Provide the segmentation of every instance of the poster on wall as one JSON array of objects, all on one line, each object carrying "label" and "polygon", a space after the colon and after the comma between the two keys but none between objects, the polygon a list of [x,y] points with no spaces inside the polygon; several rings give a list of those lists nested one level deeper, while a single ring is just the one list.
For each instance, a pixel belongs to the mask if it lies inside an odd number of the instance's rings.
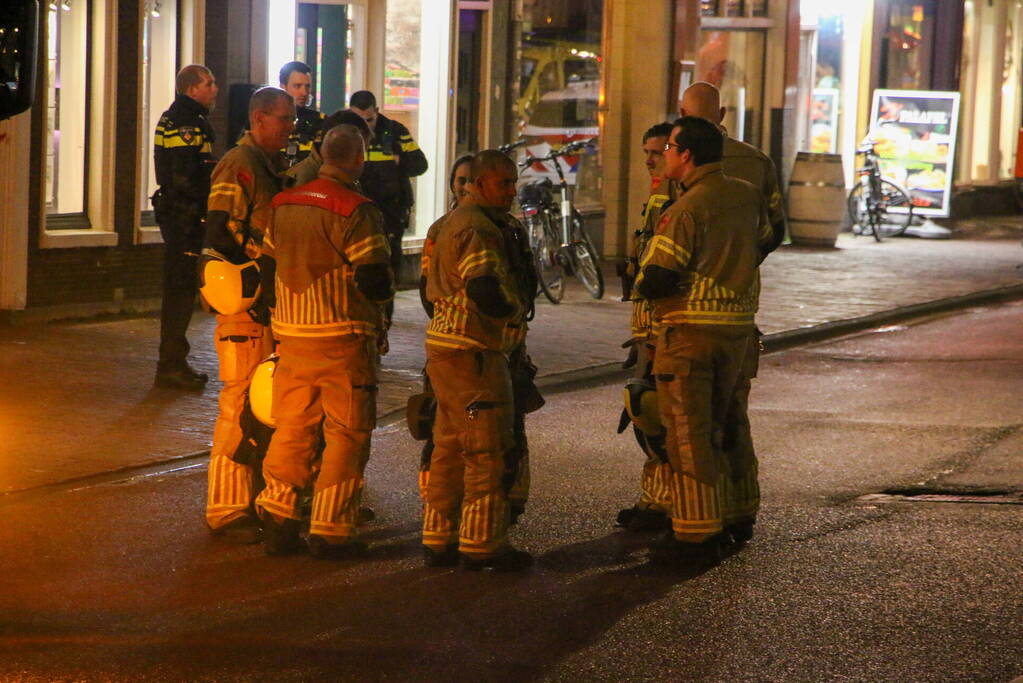
[{"label": "poster on wall", "polygon": [[944,217],[949,215],[955,145],[960,96],[958,92],[895,90],[875,90],[872,103],[870,136],[875,142],[875,150],[879,157],[882,176],[891,180],[908,191],[911,197],[915,214]]},{"label": "poster on wall", "polygon": [[812,93],[812,101],[810,113],[811,127],[810,151],[814,153],[833,153],[837,152],[838,134],[839,89],[830,88],[815,88]]}]

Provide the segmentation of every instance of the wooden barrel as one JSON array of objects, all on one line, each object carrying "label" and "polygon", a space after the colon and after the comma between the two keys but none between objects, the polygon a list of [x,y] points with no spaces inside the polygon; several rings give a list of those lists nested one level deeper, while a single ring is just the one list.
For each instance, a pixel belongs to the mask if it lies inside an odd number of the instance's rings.
[{"label": "wooden barrel", "polygon": [[823,247],[834,247],[846,212],[846,192],[841,155],[798,152],[789,184],[788,205],[788,221],[791,240],[796,244]]}]

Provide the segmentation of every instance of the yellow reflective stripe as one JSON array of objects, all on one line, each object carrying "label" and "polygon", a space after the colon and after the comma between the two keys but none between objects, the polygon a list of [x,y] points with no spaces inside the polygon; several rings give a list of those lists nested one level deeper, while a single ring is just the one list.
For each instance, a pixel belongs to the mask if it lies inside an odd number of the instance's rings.
[{"label": "yellow reflective stripe", "polygon": [[415,151],[419,149],[419,147],[415,141],[410,139],[410,142],[401,141],[401,148],[402,152],[411,152]]},{"label": "yellow reflective stripe", "polygon": [[192,146],[201,147],[208,143],[205,135],[198,133],[193,135],[191,141],[187,141],[182,138],[179,129],[165,129],[158,126],[154,139],[155,145],[167,148],[172,148]]},{"label": "yellow reflective stripe", "polygon": [[371,162],[376,161],[392,161],[397,157],[394,155],[386,154],[381,151],[373,150],[368,151],[367,161]]},{"label": "yellow reflective stripe", "polygon": [[457,267],[459,275],[465,280],[466,274],[470,269],[476,268],[491,263],[495,264],[499,263],[497,252],[490,250],[484,250],[475,254],[471,254],[462,260]]},{"label": "yellow reflective stripe", "polygon": [[671,239],[663,235],[655,235],[646,249],[646,253],[641,264],[641,267],[648,265],[658,251],[666,254],[677,262],[679,265],[684,266],[689,262],[690,258],[689,252],[680,246]]},{"label": "yellow reflective stripe", "polygon": [[217,196],[224,196],[234,198],[240,194],[241,188],[239,185],[232,183],[217,183],[211,186],[210,198]]},{"label": "yellow reflective stripe", "polygon": [[353,262],[362,257],[372,253],[375,249],[384,247],[387,243],[385,239],[382,235],[373,235],[351,245],[345,249],[346,257]]}]

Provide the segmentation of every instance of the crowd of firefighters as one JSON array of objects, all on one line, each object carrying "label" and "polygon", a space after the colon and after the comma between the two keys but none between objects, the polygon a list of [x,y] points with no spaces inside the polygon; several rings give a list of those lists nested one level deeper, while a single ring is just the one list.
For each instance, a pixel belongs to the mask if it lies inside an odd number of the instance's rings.
[{"label": "crowd of firefighters", "polygon": [[[372,92],[354,93],[347,109],[327,116],[310,108],[310,68],[293,61],[280,70],[280,87],[261,87],[250,98],[247,131],[218,162],[212,156],[213,132],[207,118],[218,92],[213,74],[201,65],[186,66],[177,76],[175,101],[161,118],[154,138],[158,191],[152,200],[166,248],[157,385],[201,391],[208,378],[188,366],[186,333],[198,289],[216,316],[215,340],[221,385],[209,467],[206,521],[213,534],[230,542],[263,544],[268,555],[307,551],[318,558],[356,558],[367,552],[357,530],[374,516],[361,500],[375,414],[378,366],[387,342],[402,241],[413,200],[410,178],[426,172],[428,162],[405,126],[381,115]],[[756,462],[746,412],[759,352],[754,318],[759,294],[758,265],[785,235],[775,167],[760,151],[726,136],[717,89],[699,82],[684,93],[681,119],[654,125],[642,138],[652,183],[629,263],[622,273],[633,306],[630,363],[637,370],[627,389],[621,430],[631,423],[646,457],[638,503],[619,512],[617,523],[631,531],[665,530],[651,548],[653,559],[704,563],[751,539],[759,503]],[[524,415],[543,406],[525,341],[538,286],[527,234],[511,213],[518,178],[516,163],[497,150],[487,150],[457,159],[450,172],[451,207],[428,231],[421,259],[420,296],[427,314],[425,391],[409,400],[409,430],[424,443],[420,472],[424,564],[516,571],[531,566],[532,556],[508,543],[509,528],[525,510],[529,488],[529,462]]]}]

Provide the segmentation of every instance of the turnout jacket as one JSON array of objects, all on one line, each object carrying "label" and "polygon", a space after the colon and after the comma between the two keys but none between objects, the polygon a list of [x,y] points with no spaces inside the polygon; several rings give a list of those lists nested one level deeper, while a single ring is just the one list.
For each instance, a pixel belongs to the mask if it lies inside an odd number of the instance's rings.
[{"label": "turnout jacket", "polygon": [[[635,279],[638,274],[638,266],[651,239],[664,207],[669,201],[669,182],[668,178],[654,177],[651,183],[650,195],[642,211],[643,225],[634,235],[632,256],[627,267],[626,277]],[[640,296],[634,286],[630,295],[633,305],[630,326],[632,338],[638,340],[646,340],[653,336],[652,303]]]},{"label": "turnout jacket", "polygon": [[214,134],[207,117],[209,113],[205,107],[187,95],[178,94],[169,108],[161,116],[154,134],[154,160],[158,190],[152,199],[159,223],[171,220],[197,226],[206,213],[206,204],[210,191],[210,177],[215,163],[212,153]]},{"label": "turnout jacket", "polygon": [[278,153],[270,157],[256,145],[250,133],[246,132],[239,141],[238,145],[226,153],[214,170],[208,204],[206,246],[215,250],[232,262],[239,263],[259,257],[264,235],[269,227],[272,199],[283,187],[284,156]]},{"label": "turnout jacket", "polygon": [[414,201],[410,178],[422,175],[429,167],[425,156],[405,126],[378,113],[373,132],[374,136],[368,147],[365,165],[360,180],[366,195],[379,206],[389,220],[399,219],[404,220]]},{"label": "turnout jacket", "polygon": [[783,200],[774,163],[762,152],[749,144],[730,138],[724,130],[724,140],[722,166],[724,173],[728,176],[747,181],[760,190],[766,200],[768,217],[773,231],[773,239],[766,251],[767,254],[777,248],[784,239],[786,219],[783,206]]},{"label": "turnout jacket", "polygon": [[752,326],[758,306],[760,286],[758,266],[774,236],[768,221],[766,203],[760,191],[747,182],[726,176],[719,162],[698,166],[682,179],[682,195],[664,213],[645,252],[636,286],[642,295],[654,300],[653,320],[655,325],[667,326],[680,324]]},{"label": "turnout jacket", "polygon": [[[520,286],[510,268],[511,263],[501,225],[505,219],[503,213],[490,208],[467,203],[449,212],[431,229],[435,234],[426,274],[426,299],[433,307],[433,314],[427,329],[426,347],[465,349],[485,349],[507,353],[524,342],[527,327],[525,318],[528,308],[519,294]],[[497,281],[502,297],[511,304],[512,311],[505,317],[492,317],[482,313],[466,291],[467,282],[478,277],[493,277]]]},{"label": "turnout jacket", "polygon": [[[324,164],[317,180],[278,194],[273,201],[273,216],[263,242],[263,254],[276,260],[276,307],[273,312],[272,327],[276,335],[292,337],[327,337],[351,334],[375,335],[384,329],[382,303],[393,296],[393,286],[389,271],[390,251],[382,229],[381,214],[368,198],[358,193],[353,178],[340,168]],[[388,273],[387,281],[377,297],[370,298],[358,284],[360,267],[374,265]]]}]

